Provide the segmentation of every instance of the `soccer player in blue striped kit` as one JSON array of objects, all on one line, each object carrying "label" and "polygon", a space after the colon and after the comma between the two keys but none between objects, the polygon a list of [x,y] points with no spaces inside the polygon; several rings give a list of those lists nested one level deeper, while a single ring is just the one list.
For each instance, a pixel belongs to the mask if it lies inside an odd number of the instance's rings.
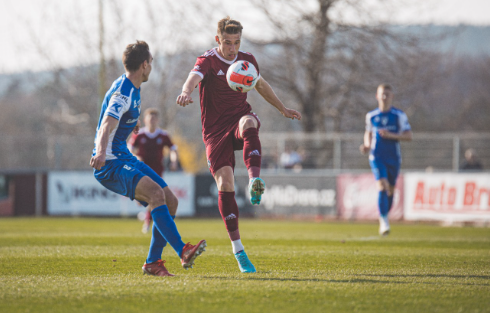
[{"label": "soccer player in blue striped kit", "polygon": [[388,84],[380,84],[377,89],[376,97],[379,108],[366,114],[366,130],[364,136],[364,143],[360,146],[360,150],[363,155],[370,151],[369,160],[372,171],[377,181],[377,185],[379,190],[378,203],[380,217],[379,218],[379,234],[383,236],[388,235],[390,231],[388,216],[390,210],[393,202],[394,189],[399,172],[401,163],[400,140],[411,141],[412,137],[411,127],[404,112],[392,106],[393,96],[392,87]]},{"label": "soccer player in blue striped kit", "polygon": [[192,267],[195,259],[205,250],[206,241],[202,240],[196,245],[184,244],[174,222],[178,201],[163,179],[148,166],[136,158],[128,149],[126,141],[131,132],[138,133],[139,129],[139,120],[141,108],[140,87],[142,83],[147,81],[151,72],[153,57],[146,42],[138,41],[134,44],[129,44],[124,51],[122,59],[126,72],[115,81],[107,92],[103,102],[95,139],[95,146],[90,163],[94,170],[94,176],[103,186],[114,192],[130,198],[132,200],[136,199],[145,206],[149,206],[154,223],[148,256],[142,269],[145,274],[157,276],[175,276],[168,272],[161,257],[164,248],[168,242],[180,257],[182,266],[186,269]]}]

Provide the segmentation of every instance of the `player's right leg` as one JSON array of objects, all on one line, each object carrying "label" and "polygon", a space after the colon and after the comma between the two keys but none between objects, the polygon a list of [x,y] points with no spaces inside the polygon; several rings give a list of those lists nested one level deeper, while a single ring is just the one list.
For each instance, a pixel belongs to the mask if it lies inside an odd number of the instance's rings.
[{"label": "player's right leg", "polygon": [[232,245],[233,252],[238,262],[240,271],[244,273],[250,273],[257,272],[244,250],[244,247],[241,241],[238,222],[239,212],[235,197],[234,180],[233,170],[231,166],[224,166],[217,170],[214,176],[219,190],[218,203],[219,209],[229,235]]},{"label": "player's right leg", "polygon": [[249,185],[248,187],[250,195],[250,200],[253,205],[260,204],[262,195],[265,190],[265,182],[260,178],[261,162],[261,144],[258,131],[260,127],[260,123],[258,117],[254,114],[249,114],[242,117],[239,122],[238,129],[239,134],[236,139],[243,139],[243,157],[249,176]]}]

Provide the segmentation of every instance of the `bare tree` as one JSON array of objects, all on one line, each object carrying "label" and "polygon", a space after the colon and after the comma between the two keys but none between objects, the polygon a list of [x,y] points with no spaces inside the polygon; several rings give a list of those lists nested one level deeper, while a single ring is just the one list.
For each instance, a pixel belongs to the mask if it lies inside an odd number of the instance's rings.
[{"label": "bare tree", "polygon": [[[401,68],[409,68],[415,52],[421,50],[418,37],[403,33],[387,24],[378,22],[372,17],[369,9],[363,5],[363,1],[343,0],[325,0],[295,1],[277,0],[273,1],[253,0],[254,4],[266,16],[274,37],[268,41],[254,38],[248,38],[266,56],[266,61],[261,63],[264,76],[296,102],[303,115],[302,123],[304,131],[308,132],[332,130],[340,131],[346,118],[366,107],[366,99],[380,82],[394,79]],[[361,18],[355,22],[349,22],[342,13],[348,9]],[[401,1],[382,1],[385,10],[393,9]],[[274,13],[273,8],[281,8],[281,14]]]}]

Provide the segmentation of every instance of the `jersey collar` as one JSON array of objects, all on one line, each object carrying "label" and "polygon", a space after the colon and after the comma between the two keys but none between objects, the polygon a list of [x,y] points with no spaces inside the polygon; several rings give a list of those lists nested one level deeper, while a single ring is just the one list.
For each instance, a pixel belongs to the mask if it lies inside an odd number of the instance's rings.
[{"label": "jersey collar", "polygon": [[217,47],[213,48],[213,50],[214,50],[217,57],[222,61],[226,63],[231,65],[232,64],[237,60],[238,54],[238,52],[234,60],[230,61],[225,59],[222,57],[221,56],[217,50]]},{"label": "jersey collar", "polygon": [[151,133],[147,127],[143,127],[140,131],[140,132],[145,134],[145,135],[151,139],[153,139],[157,137],[158,135],[162,133],[162,130],[159,128],[156,129],[155,132]]}]

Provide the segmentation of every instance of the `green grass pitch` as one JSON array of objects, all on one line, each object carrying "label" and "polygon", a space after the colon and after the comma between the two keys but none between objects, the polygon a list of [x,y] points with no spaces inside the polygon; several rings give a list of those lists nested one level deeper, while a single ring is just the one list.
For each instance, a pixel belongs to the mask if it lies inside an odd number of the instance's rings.
[{"label": "green grass pitch", "polygon": [[206,239],[208,243],[207,251],[197,259],[193,270],[184,271],[174,251],[168,246],[163,252],[170,272],[179,276],[162,278],[143,275],[141,269],[146,256],[151,236],[140,233],[141,223],[133,219],[59,218],[1,218],[0,226],[0,312],[228,312],[490,312],[490,228],[446,228],[430,225],[392,225],[392,234],[384,239],[377,236],[377,224],[328,223],[240,220],[242,240],[249,256],[259,272],[255,274],[240,274],[222,220],[197,220],[177,219],[177,224],[185,242]]}]

